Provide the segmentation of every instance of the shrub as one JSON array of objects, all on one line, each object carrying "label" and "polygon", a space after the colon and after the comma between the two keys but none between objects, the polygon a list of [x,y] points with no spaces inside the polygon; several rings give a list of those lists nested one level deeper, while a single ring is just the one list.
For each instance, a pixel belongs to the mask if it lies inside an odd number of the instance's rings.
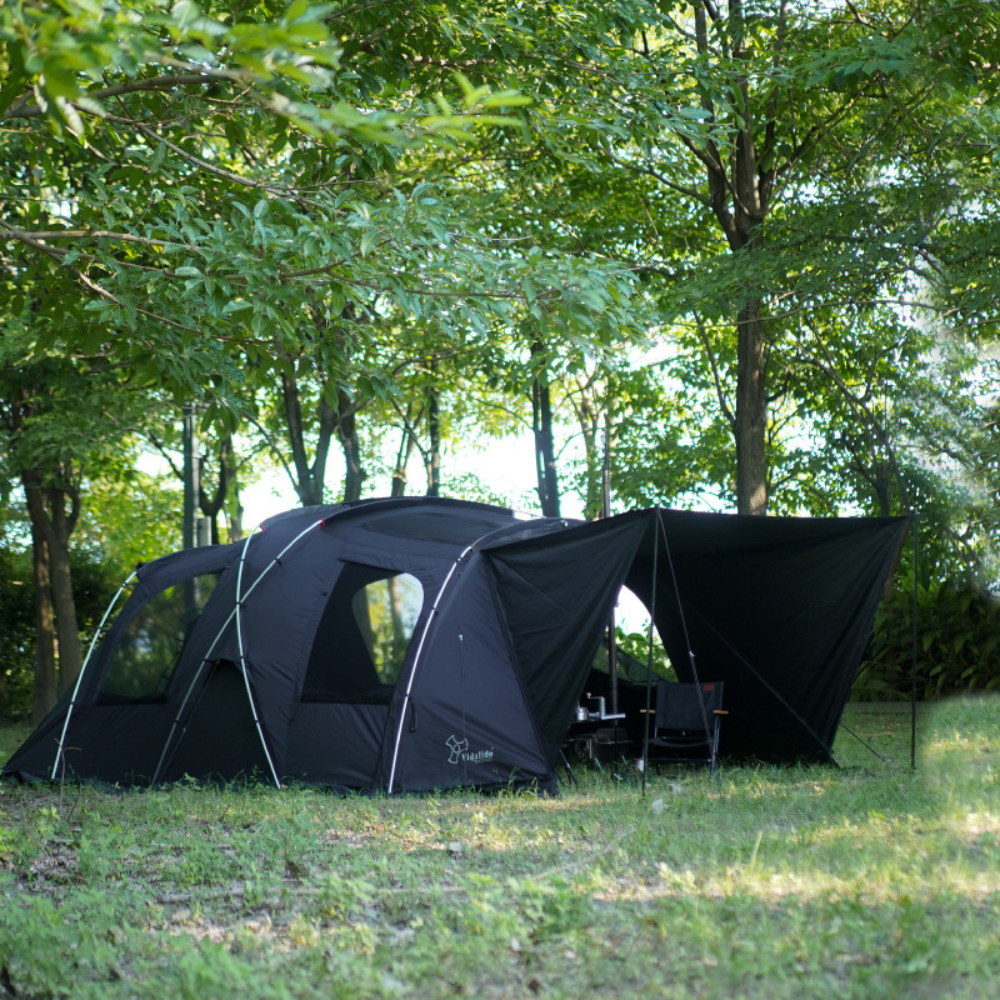
[{"label": "shrub", "polygon": [[[36,635],[33,576],[30,551],[0,548],[0,720],[14,720],[31,717],[32,705]],[[72,569],[81,641],[84,655],[91,638],[117,585],[115,579],[118,571],[85,554],[73,553]]]},{"label": "shrub", "polygon": [[[917,697],[923,700],[932,700],[945,695],[971,691],[1000,690],[1000,601],[981,589],[946,582],[917,587]],[[876,617],[863,662],[854,686],[854,697],[861,699],[888,700],[910,696],[913,656],[913,594],[909,588],[895,592],[885,600]]]}]

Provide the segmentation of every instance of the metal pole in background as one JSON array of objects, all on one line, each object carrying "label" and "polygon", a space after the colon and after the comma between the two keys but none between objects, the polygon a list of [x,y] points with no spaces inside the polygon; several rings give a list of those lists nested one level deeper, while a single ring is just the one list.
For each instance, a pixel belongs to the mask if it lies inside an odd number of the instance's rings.
[{"label": "metal pole in background", "polygon": [[913,566],[911,617],[912,636],[911,691],[911,769],[915,769],[916,765],[915,749],[916,745],[916,721],[918,638],[918,626],[917,622],[918,606],[918,548],[917,515],[915,511],[911,515],[912,534]]}]

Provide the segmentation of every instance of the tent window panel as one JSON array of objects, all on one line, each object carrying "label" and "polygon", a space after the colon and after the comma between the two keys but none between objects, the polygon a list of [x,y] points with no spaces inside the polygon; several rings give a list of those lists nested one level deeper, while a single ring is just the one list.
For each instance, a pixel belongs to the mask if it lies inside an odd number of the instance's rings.
[{"label": "tent window panel", "polygon": [[119,637],[112,657],[101,683],[98,703],[144,702],[162,700],[185,644],[216,584],[217,574],[206,574],[165,589],[148,601],[134,618],[126,624]]},{"label": "tent window panel", "polygon": [[404,661],[423,603],[423,590],[418,580],[409,574],[355,564],[346,564],[332,591],[315,637],[302,693],[302,701],[379,704],[388,702]]}]

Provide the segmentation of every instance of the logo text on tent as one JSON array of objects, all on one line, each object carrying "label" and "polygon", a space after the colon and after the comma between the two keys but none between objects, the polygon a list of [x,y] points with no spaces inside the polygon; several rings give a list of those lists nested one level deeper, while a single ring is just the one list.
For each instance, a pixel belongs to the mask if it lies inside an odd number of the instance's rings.
[{"label": "logo text on tent", "polygon": [[492,760],[494,756],[494,750],[483,750],[470,753],[468,749],[469,744],[467,739],[458,740],[454,735],[450,735],[446,743],[450,750],[449,763],[456,764],[460,762],[471,763],[479,763]]}]

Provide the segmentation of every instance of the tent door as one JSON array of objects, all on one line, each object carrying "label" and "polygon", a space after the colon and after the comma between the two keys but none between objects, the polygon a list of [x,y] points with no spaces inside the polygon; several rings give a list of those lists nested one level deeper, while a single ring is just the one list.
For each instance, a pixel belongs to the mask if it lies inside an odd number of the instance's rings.
[{"label": "tent door", "polygon": [[175,781],[187,776],[199,779],[230,781],[253,775],[266,777],[271,773],[257,730],[242,674],[235,664],[227,660],[220,660],[210,666],[211,673],[175,744],[160,779],[166,782]]}]

